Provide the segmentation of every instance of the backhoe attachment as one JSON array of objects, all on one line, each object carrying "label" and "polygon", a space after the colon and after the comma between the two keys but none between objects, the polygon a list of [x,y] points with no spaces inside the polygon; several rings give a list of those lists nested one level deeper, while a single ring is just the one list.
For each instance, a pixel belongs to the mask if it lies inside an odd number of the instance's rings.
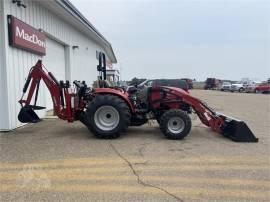
[{"label": "backhoe attachment", "polygon": [[25,105],[27,106],[23,106],[20,111],[18,115],[18,120],[23,123],[36,123],[40,121],[40,119],[36,113],[35,114],[34,110],[38,110],[45,109],[45,107],[36,106],[32,105]]}]

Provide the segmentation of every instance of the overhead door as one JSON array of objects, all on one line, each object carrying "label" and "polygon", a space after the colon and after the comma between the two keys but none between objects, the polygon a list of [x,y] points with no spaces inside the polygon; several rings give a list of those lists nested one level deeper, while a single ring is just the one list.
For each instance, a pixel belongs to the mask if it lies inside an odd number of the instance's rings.
[{"label": "overhead door", "polygon": [[[52,72],[57,80],[64,80],[66,79],[65,72],[66,61],[65,56],[65,49],[64,45],[61,44],[54,40],[47,38],[46,41],[46,55],[43,60],[43,63],[48,70],[48,71]],[[51,110],[53,107],[52,99],[48,90],[46,90],[46,108],[47,110]]]}]

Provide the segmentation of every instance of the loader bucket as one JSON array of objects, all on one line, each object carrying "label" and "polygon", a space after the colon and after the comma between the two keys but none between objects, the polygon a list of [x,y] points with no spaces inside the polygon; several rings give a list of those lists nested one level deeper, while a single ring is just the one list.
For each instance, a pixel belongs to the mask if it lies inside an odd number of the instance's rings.
[{"label": "loader bucket", "polygon": [[36,123],[40,121],[40,119],[36,113],[34,111],[32,107],[26,106],[24,107],[22,107],[18,115],[18,120],[23,123]]},{"label": "loader bucket", "polygon": [[246,123],[240,120],[235,119],[230,117],[224,116],[226,115],[221,115],[225,122],[225,124],[222,128],[222,132],[224,136],[236,142],[258,142],[258,138],[256,138],[252,132],[246,124]]}]

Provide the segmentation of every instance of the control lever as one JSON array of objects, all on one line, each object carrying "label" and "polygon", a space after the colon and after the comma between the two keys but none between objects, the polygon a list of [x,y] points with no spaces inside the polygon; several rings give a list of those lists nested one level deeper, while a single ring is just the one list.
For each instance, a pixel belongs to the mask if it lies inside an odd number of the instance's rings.
[{"label": "control lever", "polygon": [[75,84],[76,87],[81,88],[85,87],[85,85],[84,85],[80,82],[76,80],[72,83]]},{"label": "control lever", "polygon": [[60,80],[60,87],[63,88],[69,88],[70,86],[70,84],[68,80],[67,79],[65,83],[63,80]]}]

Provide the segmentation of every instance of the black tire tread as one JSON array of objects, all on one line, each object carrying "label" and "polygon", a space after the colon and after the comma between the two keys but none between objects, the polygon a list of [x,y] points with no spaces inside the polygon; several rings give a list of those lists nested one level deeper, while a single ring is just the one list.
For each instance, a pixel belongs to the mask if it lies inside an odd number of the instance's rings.
[{"label": "black tire tread", "polygon": [[[86,112],[88,119],[89,123],[88,128],[95,136],[96,137],[100,139],[113,139],[118,138],[121,134],[125,132],[130,124],[130,120],[131,116],[129,107],[127,105],[124,100],[119,97],[114,95],[107,94],[105,95],[97,95],[94,99],[88,106]],[[109,105],[113,106],[117,108],[120,115],[120,123],[117,128],[112,131],[108,132],[109,131],[102,131],[95,127],[94,120],[94,115],[96,110],[103,105]]]},{"label": "black tire tread", "polygon": [[[185,138],[189,133],[191,129],[192,124],[190,118],[186,112],[179,109],[172,109],[170,110],[169,110],[162,115],[160,119],[160,128],[166,138],[175,140],[179,140]],[[175,117],[173,116],[178,116],[182,118],[184,120],[185,124],[185,129],[180,133],[176,135],[169,132],[167,128],[168,121],[171,117]]]}]

